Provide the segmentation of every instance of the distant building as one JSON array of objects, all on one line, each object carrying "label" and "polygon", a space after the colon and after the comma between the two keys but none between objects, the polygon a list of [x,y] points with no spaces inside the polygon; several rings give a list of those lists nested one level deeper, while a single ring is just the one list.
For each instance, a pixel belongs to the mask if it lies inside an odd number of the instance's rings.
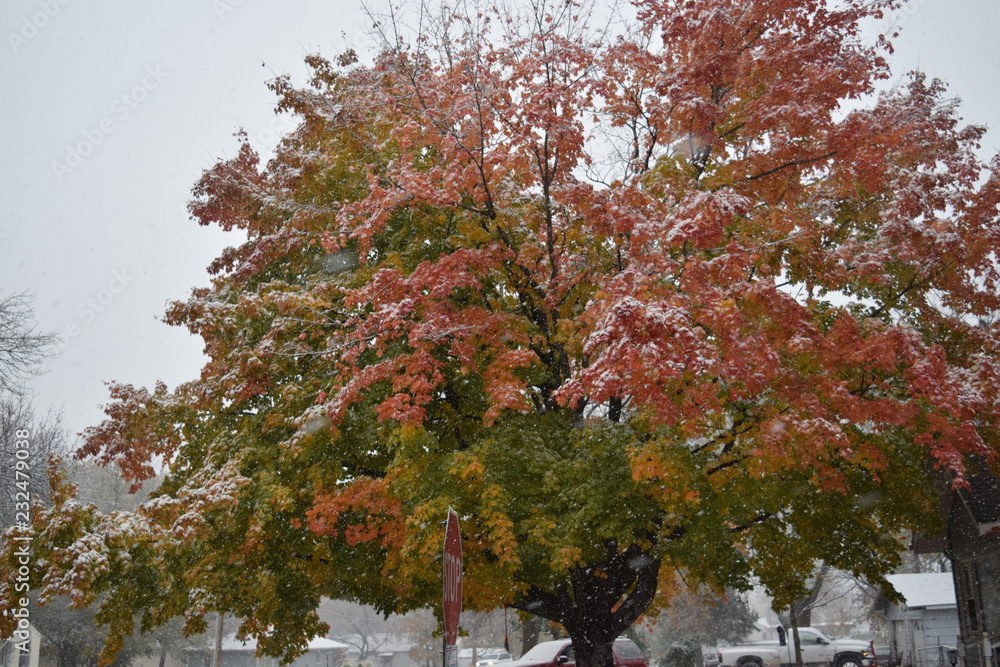
[{"label": "distant building", "polygon": [[954,490],[948,518],[948,549],[953,565],[961,625],[961,639],[959,651],[964,667],[1000,667],[1000,479],[988,474],[983,473],[969,477],[969,488]]},{"label": "distant building", "polygon": [[776,618],[773,623],[763,617],[759,617],[754,625],[754,629],[739,643],[752,643],[760,641],[778,641],[778,636],[777,628],[781,625]]},{"label": "distant building", "polygon": [[957,645],[958,667],[1000,667],[1000,479],[982,470],[968,476],[968,486],[952,490],[948,483],[941,494],[941,510],[946,528],[940,535],[918,536],[914,543],[916,552],[943,552],[951,559],[960,629]]},{"label": "distant building", "polygon": [[953,578],[951,572],[889,575],[887,579],[905,600],[900,604],[891,604],[883,595],[875,605],[884,613],[886,619],[891,655],[895,663],[905,667],[949,667],[956,648],[960,629]]},{"label": "distant building", "polygon": [[[345,664],[357,665],[363,661],[368,663],[374,667],[422,667],[422,663],[414,658],[411,653],[413,642],[404,635],[389,633],[376,633],[365,637],[357,636],[345,636],[337,638],[345,645]],[[363,660],[361,654],[361,646],[367,646],[367,655]]]},{"label": "distant building", "polygon": [[21,639],[12,639],[0,642],[0,667],[40,667],[40,656],[41,636],[34,626],[29,624],[28,630],[29,636],[27,640]]},{"label": "distant building", "polygon": [[[256,657],[257,642],[252,639],[244,642],[238,640],[232,635],[223,640],[221,648],[221,667],[278,667],[280,663],[277,659]],[[345,651],[350,647],[346,644],[325,638],[315,638],[309,642],[307,652],[300,656],[292,663],[292,667],[339,667],[344,659]],[[210,667],[212,663],[212,652],[208,651],[188,652],[184,663],[186,667]]]}]

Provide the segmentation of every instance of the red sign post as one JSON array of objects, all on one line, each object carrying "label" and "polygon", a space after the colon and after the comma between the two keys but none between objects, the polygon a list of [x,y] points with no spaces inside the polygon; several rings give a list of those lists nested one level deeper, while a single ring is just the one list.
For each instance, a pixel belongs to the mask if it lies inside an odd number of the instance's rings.
[{"label": "red sign post", "polygon": [[443,610],[444,632],[444,667],[458,667],[458,649],[457,644],[459,620],[462,604],[462,551],[458,516],[453,510],[449,510],[446,524],[443,559]]}]

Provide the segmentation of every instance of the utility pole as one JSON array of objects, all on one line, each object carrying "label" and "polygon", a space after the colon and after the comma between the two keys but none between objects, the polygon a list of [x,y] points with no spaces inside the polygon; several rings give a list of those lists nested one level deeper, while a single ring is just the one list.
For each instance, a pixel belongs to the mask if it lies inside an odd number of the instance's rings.
[{"label": "utility pole", "polygon": [[216,628],[216,639],[213,654],[213,667],[221,667],[221,646],[223,638],[223,616],[220,612],[217,617]]}]

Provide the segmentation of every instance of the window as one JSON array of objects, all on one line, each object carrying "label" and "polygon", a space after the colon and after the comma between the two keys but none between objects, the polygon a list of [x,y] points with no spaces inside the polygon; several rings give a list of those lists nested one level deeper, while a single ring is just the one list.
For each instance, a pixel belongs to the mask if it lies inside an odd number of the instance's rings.
[{"label": "window", "polygon": [[799,630],[798,634],[800,643],[802,645],[817,645],[820,643],[819,636],[811,632]]},{"label": "window", "polygon": [[980,624],[978,602],[978,587],[974,563],[965,563],[960,566],[960,584],[962,591],[962,596],[965,602],[965,612],[969,630],[973,632],[980,632]]},{"label": "window", "polygon": [[995,638],[1000,636],[1000,558],[993,556],[975,563],[976,582],[978,586],[980,605],[979,609],[982,631],[987,632]]},{"label": "window", "polygon": [[614,644],[614,648],[621,658],[626,660],[639,659],[643,659],[643,656],[639,648],[632,641],[619,641]]}]

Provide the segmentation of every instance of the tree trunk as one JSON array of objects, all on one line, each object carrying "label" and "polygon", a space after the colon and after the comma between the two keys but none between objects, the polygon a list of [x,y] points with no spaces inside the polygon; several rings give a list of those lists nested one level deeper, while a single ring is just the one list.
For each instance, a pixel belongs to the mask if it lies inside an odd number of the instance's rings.
[{"label": "tree trunk", "polygon": [[811,618],[812,605],[816,596],[815,590],[808,596],[793,603],[791,610],[791,617],[796,627],[807,627],[812,625]]},{"label": "tree trunk", "polygon": [[576,667],[613,667],[614,663],[613,650],[614,637],[609,641],[592,642],[582,637],[573,639]]},{"label": "tree trunk", "polygon": [[538,616],[525,612],[520,612],[522,615],[522,632],[521,655],[522,655],[535,646],[538,642],[539,637],[540,619]]},{"label": "tree trunk", "polygon": [[608,559],[599,563],[590,563],[572,570],[568,583],[560,584],[553,592],[533,587],[513,606],[561,624],[569,634],[574,646],[576,667],[614,667],[613,644],[649,606],[656,594],[660,561],[642,549],[633,545],[620,553],[616,542],[606,544]]},{"label": "tree trunk", "polygon": [[811,613],[819,598],[825,580],[828,574],[830,567],[824,563],[815,575],[808,594],[792,603],[789,608],[789,617],[791,628],[791,635],[794,645],[795,666],[803,667],[798,628],[811,626]]},{"label": "tree trunk", "polygon": [[795,662],[796,667],[803,667],[803,663],[800,640],[798,631],[799,627],[799,616],[793,611],[791,618],[792,631],[791,634],[793,643]]},{"label": "tree trunk", "polygon": [[221,647],[223,639],[223,615],[220,611],[216,620],[216,633],[215,644],[213,654],[213,667],[221,667]]}]

